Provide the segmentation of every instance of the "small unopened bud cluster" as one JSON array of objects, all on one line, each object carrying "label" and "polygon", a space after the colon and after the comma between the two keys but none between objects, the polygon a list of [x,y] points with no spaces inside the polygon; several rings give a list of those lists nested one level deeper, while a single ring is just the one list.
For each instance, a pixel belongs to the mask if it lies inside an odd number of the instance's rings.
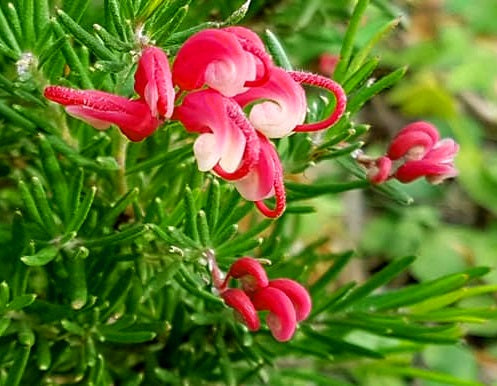
[{"label": "small unopened bud cluster", "polygon": [[424,176],[429,183],[437,184],[448,178],[455,177],[458,173],[454,165],[454,159],[458,152],[459,146],[452,138],[441,139],[437,129],[432,125],[423,121],[419,121],[410,124],[403,128],[392,141],[386,155],[373,159],[363,156],[358,156],[356,160],[366,167],[368,179],[374,184],[379,184],[393,178],[403,183],[408,183]]}]

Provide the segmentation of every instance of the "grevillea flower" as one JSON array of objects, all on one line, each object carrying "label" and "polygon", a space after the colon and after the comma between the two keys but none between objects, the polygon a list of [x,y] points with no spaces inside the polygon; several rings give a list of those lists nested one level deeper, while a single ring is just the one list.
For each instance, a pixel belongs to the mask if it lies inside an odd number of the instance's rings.
[{"label": "grevillea flower", "polygon": [[157,129],[161,122],[153,116],[147,104],[141,100],[133,101],[117,95],[95,90],[79,90],[58,86],[47,86],[44,91],[44,96],[48,99],[58,103],[64,105],[67,113],[86,122],[96,128],[101,130],[106,129],[112,124],[117,125],[128,138],[133,141],[140,141],[147,137]]},{"label": "grevillea flower", "polygon": [[258,161],[260,143],[255,130],[247,120],[242,110],[232,99],[225,97],[215,90],[205,89],[187,94],[182,104],[175,109],[174,117],[182,122],[187,131],[199,133],[200,135],[196,140],[194,146],[194,153],[200,171],[206,171],[213,170],[218,171],[227,178],[238,179],[246,176]]},{"label": "grevillea flower", "polygon": [[[308,292],[302,285],[292,280],[284,278],[268,281],[266,273],[259,261],[250,257],[243,257],[235,261],[230,268],[224,282],[219,282],[220,272],[213,256],[210,256],[209,264],[214,284],[227,305],[235,310],[241,321],[252,331],[258,330],[260,323],[256,311],[269,311],[266,321],[269,328],[275,338],[280,341],[288,341],[294,335],[297,323],[307,318],[311,312],[312,303]],[[231,278],[241,281],[241,288],[227,288]]]},{"label": "grevillea flower", "polygon": [[458,173],[454,165],[454,159],[459,149],[459,145],[454,140],[449,138],[440,140],[440,136],[437,129],[427,122],[419,121],[408,125],[397,134],[390,145],[387,154],[373,161],[366,157],[358,157],[358,161],[367,168],[368,179],[375,184],[381,183],[390,178],[395,178],[405,184],[421,177],[426,177],[427,181],[434,184],[439,183],[448,178],[455,177]]},{"label": "grevillea flower", "polygon": [[138,95],[145,100],[149,107],[153,116],[158,118],[167,119],[171,118],[173,112],[175,95],[172,80],[168,59],[164,51],[157,47],[149,46],[142,51],[137,70],[135,74],[135,81],[134,88]]},{"label": "grevillea flower", "polygon": [[[264,83],[267,79],[272,63],[263,46],[250,30],[246,30],[240,27],[225,29],[206,29],[194,35],[187,40],[178,52],[176,59],[173,64],[173,82],[183,90],[193,90],[201,88],[205,85],[220,92],[224,95],[230,97],[242,92],[248,87]],[[264,69],[259,77],[257,73],[257,65],[262,65]]]}]

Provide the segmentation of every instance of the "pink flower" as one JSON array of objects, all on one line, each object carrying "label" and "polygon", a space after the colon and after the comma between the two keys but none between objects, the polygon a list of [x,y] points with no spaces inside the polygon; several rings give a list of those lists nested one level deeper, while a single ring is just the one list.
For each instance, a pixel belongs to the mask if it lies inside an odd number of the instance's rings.
[{"label": "pink flower", "polygon": [[171,118],[173,112],[175,92],[173,87],[171,74],[167,57],[163,50],[157,47],[150,46],[143,50],[135,75],[135,82],[134,89],[147,103],[154,117],[167,119]]},{"label": "pink flower", "polygon": [[[183,90],[193,90],[198,89],[206,85],[220,92],[224,95],[230,97],[242,92],[248,87],[264,83],[268,76],[268,72],[272,65],[271,60],[253,33],[240,27],[232,27],[225,30],[207,29],[195,34],[186,41],[179,51],[173,65],[173,82]],[[258,77],[257,65],[262,65],[264,69],[262,76]]]},{"label": "pink flower", "polygon": [[66,106],[67,113],[90,124],[94,127],[101,130],[106,129],[112,124],[117,125],[126,136],[132,141],[140,141],[147,137],[157,129],[161,122],[151,114],[149,107],[144,101],[133,101],[117,95],[95,90],[79,90],[58,86],[47,86],[44,91],[44,95],[47,99]]},{"label": "pink flower", "polygon": [[194,154],[198,164],[199,170],[204,171],[214,170],[236,179],[246,176],[255,165],[259,156],[259,142],[255,130],[249,123],[240,107],[232,100],[211,89],[207,89],[188,93],[184,99],[182,104],[175,109],[174,117],[182,122],[186,129],[191,132],[200,133],[194,144]]},{"label": "pink flower", "polygon": [[319,57],[319,71],[324,75],[328,77],[332,76],[335,70],[337,64],[339,60],[339,56],[337,55],[325,52],[326,53],[322,53]]},{"label": "pink flower", "polygon": [[448,178],[456,177],[458,173],[454,165],[454,158],[459,150],[459,146],[453,139],[444,139],[437,142],[429,152],[421,159],[408,161],[399,167],[395,173],[395,178],[404,183],[407,183],[421,177],[426,177],[427,181],[433,184],[437,184]]},{"label": "pink flower", "polygon": [[[221,284],[219,278],[221,274],[213,256],[211,255],[209,264],[214,284],[227,305],[235,310],[243,323],[252,331],[258,330],[260,326],[257,311],[269,311],[266,320],[267,324],[273,335],[279,341],[288,341],[294,334],[298,323],[309,316],[312,306],[312,302],[308,292],[303,286],[292,280],[283,278],[268,281],[266,273],[259,261],[250,257],[243,257],[235,261],[230,268],[225,279]],[[241,281],[241,289],[226,288],[232,277]]]},{"label": "pink flower", "polygon": [[459,145],[451,138],[439,140],[440,136],[437,129],[427,122],[419,121],[408,125],[399,132],[392,141],[386,156],[373,160],[366,156],[358,156],[357,161],[366,167],[368,178],[374,184],[382,183],[393,177],[404,183],[408,183],[422,177],[426,177],[427,181],[433,184],[437,184],[448,178],[455,177],[458,173],[454,165],[454,159],[459,150]]}]

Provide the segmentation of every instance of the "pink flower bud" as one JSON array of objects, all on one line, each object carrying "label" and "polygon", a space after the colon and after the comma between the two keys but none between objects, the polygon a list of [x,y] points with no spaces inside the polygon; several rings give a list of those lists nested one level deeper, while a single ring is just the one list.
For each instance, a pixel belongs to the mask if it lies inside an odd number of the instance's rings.
[{"label": "pink flower bud", "polygon": [[260,289],[253,294],[251,298],[254,306],[256,310],[265,310],[269,311],[266,320],[267,324],[276,340],[283,342],[291,339],[295,332],[297,323],[295,310],[291,301],[284,292],[276,288],[270,287],[266,287]]},{"label": "pink flower bud", "polygon": [[339,56],[334,54],[328,53],[322,53],[319,57],[319,71],[324,75],[328,77],[332,76],[335,70],[337,64],[339,60]]},{"label": "pink flower bud", "polygon": [[249,257],[243,257],[238,259],[232,264],[225,280],[225,284],[227,284],[230,277],[241,280],[243,290],[249,292],[255,291],[268,285],[268,280],[266,272],[260,263],[256,259]]},{"label": "pink flower bud", "polygon": [[144,49],[141,55],[135,75],[135,90],[147,103],[154,117],[169,119],[172,115],[174,107],[174,100],[175,96],[168,59],[164,51],[157,47],[150,46]]},{"label": "pink flower bud", "polygon": [[392,161],[387,156],[383,156],[374,161],[373,166],[368,169],[367,174],[368,179],[371,183],[376,184],[380,184],[384,182],[389,178],[392,167]]},{"label": "pink flower bud", "polygon": [[95,90],[79,90],[58,86],[47,86],[44,91],[44,95],[47,99],[66,106],[67,113],[86,122],[96,128],[102,130],[106,129],[112,124],[117,125],[126,136],[132,141],[140,141],[150,135],[157,129],[161,122],[151,115],[150,109],[144,101],[133,101],[117,95]]},{"label": "pink flower bud", "polygon": [[[184,90],[194,90],[206,85],[218,91],[224,95],[230,97],[243,92],[247,86],[253,86],[265,82],[272,64],[270,58],[254,39],[247,36],[250,34],[241,32],[241,26],[234,30],[226,30],[206,29],[190,37],[180,49],[173,64],[173,82]],[[263,65],[263,72],[262,79],[256,78],[258,63]]]},{"label": "pink flower bud", "polygon": [[305,319],[309,316],[312,306],[312,302],[308,292],[303,286],[296,282],[292,280],[284,278],[277,279],[269,281],[269,287],[275,288],[281,291],[289,298],[293,305],[295,310],[296,316],[296,321],[299,322]]},{"label": "pink flower bud", "polygon": [[408,125],[401,130],[392,141],[387,154],[390,159],[395,160],[405,157],[408,160],[418,160],[423,158],[426,153],[430,150],[439,139],[439,135],[437,129],[427,122],[419,121]]},{"label": "pink flower bud", "polygon": [[247,326],[250,331],[257,331],[260,327],[260,323],[259,318],[252,302],[246,293],[239,289],[228,289],[221,293],[221,296],[227,305],[235,310],[236,313],[243,323]]}]

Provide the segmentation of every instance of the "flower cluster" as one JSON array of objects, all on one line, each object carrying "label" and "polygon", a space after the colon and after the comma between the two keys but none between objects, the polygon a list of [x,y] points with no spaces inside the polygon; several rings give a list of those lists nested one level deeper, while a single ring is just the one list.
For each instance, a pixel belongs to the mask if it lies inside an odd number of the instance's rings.
[{"label": "flower cluster", "polygon": [[[298,283],[292,280],[284,278],[272,280],[268,280],[266,272],[258,260],[250,257],[242,257],[235,261],[231,266],[224,280],[222,280],[220,272],[214,262],[211,266],[214,284],[227,305],[233,308],[243,323],[252,331],[256,331],[261,327],[257,311],[268,311],[266,322],[275,339],[282,342],[291,339],[295,332],[297,323],[307,318],[311,310],[311,299],[306,289]],[[241,288],[227,288],[231,279],[238,279]]]},{"label": "flower cluster", "polygon": [[454,159],[459,149],[459,145],[454,140],[449,138],[441,139],[437,129],[427,122],[419,121],[408,125],[401,130],[392,141],[386,155],[374,160],[359,157],[358,161],[365,165],[368,170],[368,179],[375,184],[380,184],[393,177],[403,183],[407,183],[424,176],[428,182],[435,184],[439,183],[446,179],[458,175],[454,165]]},{"label": "flower cluster", "polygon": [[107,129],[111,124],[116,124],[131,141],[140,141],[152,134],[165,120],[171,118],[173,113],[175,92],[172,85],[171,74],[167,57],[163,51],[157,47],[149,46],[142,51],[136,72],[134,88],[139,97],[135,100],[97,90],[79,90],[58,86],[49,86],[45,88],[44,95],[47,99],[66,106],[67,113],[88,123],[99,130]]},{"label": "flower cluster", "polygon": [[[264,215],[274,218],[282,214],[286,205],[282,166],[276,149],[270,139],[285,137],[295,132],[307,132],[325,129],[333,125],[345,113],[346,97],[341,86],[327,78],[309,73],[283,70],[275,65],[258,36],[250,30],[242,27],[229,27],[221,29],[208,29],[198,32],[187,40],[179,51],[170,72],[167,58],[163,51],[155,47],[148,47],[143,50],[135,77],[135,90],[139,98],[134,100],[96,90],[78,90],[57,86],[46,87],[44,95],[49,99],[65,106],[68,113],[87,122],[99,129],[104,129],[115,123],[131,141],[140,141],[152,134],[165,119],[173,118],[181,121],[188,132],[199,134],[192,148],[200,170],[213,172],[220,177],[233,183],[242,196],[255,204]],[[305,91],[302,86],[307,84],[329,90],[335,97],[335,108],[328,118],[318,122],[305,123],[307,104]],[[275,208],[269,208],[263,200],[275,197]],[[175,107],[175,86],[178,92],[176,99],[181,103]]]},{"label": "flower cluster", "polygon": [[[285,206],[285,192],[283,184],[283,171],[278,154],[270,139],[286,137],[294,132],[320,130],[332,126],[345,111],[346,97],[341,87],[329,79],[308,73],[286,71],[274,65],[261,40],[254,32],[242,27],[230,27],[218,30],[210,29],[199,32],[188,39],[179,51],[173,66],[173,82],[186,96],[175,110],[174,117],[182,122],[187,130],[199,134],[194,146],[194,153],[201,171],[212,171],[225,180],[233,181],[237,189],[244,198],[255,202],[259,210],[268,217],[278,217],[283,213]],[[335,95],[336,107],[328,118],[320,122],[304,124],[307,109],[306,94],[301,84],[308,84],[327,89]],[[276,201],[274,209],[269,209],[264,200],[274,196]]]}]

